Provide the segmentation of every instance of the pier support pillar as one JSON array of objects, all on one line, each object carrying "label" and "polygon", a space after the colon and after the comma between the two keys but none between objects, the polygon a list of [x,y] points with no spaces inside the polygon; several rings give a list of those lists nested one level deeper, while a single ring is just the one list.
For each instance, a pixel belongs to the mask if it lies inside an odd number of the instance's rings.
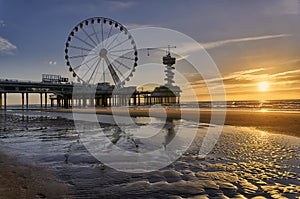
[{"label": "pier support pillar", "polygon": [[40,93],[40,106],[41,110],[43,106],[43,102],[42,98],[42,96],[43,98],[42,93]]},{"label": "pier support pillar", "polygon": [[60,97],[57,97],[57,107],[60,107],[61,106],[61,102]]},{"label": "pier support pillar", "polygon": [[7,107],[7,93],[4,93],[4,108],[6,111]]},{"label": "pier support pillar", "polygon": [[136,95],[135,94],[133,100],[134,98],[133,104],[134,102],[134,106],[136,106]]},{"label": "pier support pillar", "polygon": [[87,99],[85,98],[83,98],[83,107],[85,108],[86,107]]},{"label": "pier support pillar", "polygon": [[107,102],[106,96],[103,96],[102,100],[102,104],[105,108],[107,105],[106,101]]},{"label": "pier support pillar", "polygon": [[94,99],[96,100],[96,106],[100,106],[100,99],[98,98]]},{"label": "pier support pillar", "polygon": [[45,102],[44,107],[47,108],[47,93],[45,93]]},{"label": "pier support pillar", "polygon": [[81,101],[81,98],[79,98],[78,101],[78,107],[80,107],[80,109],[82,105]]},{"label": "pier support pillar", "polygon": [[0,93],[0,109],[2,109],[2,93]]},{"label": "pier support pillar", "polygon": [[26,96],[26,109],[30,108],[29,107],[29,95],[27,91]]},{"label": "pier support pillar", "polygon": [[64,108],[68,108],[68,98],[66,96],[64,99]]},{"label": "pier support pillar", "polygon": [[24,93],[22,93],[21,96],[22,109],[24,109],[25,100],[24,99]]},{"label": "pier support pillar", "polygon": [[94,107],[94,97],[90,97],[89,102],[90,106],[93,107]]}]

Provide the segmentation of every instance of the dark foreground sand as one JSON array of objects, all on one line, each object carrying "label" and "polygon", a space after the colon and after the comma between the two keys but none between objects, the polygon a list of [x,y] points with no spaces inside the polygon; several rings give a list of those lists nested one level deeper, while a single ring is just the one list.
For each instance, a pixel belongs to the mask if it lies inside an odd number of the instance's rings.
[{"label": "dark foreground sand", "polygon": [[60,182],[53,176],[49,174],[49,172],[44,169],[37,166],[26,163],[20,161],[15,157],[9,155],[5,155],[8,153],[0,150],[0,199],[10,199],[33,198],[65,198],[65,194],[67,193],[67,186],[61,182]]},{"label": "dark foreground sand", "polygon": [[[291,112],[274,112],[252,111],[246,111],[240,110],[236,111],[232,110],[227,110],[226,113],[225,125],[239,126],[254,127],[260,130],[275,133],[290,135],[300,137],[300,114]],[[158,110],[152,109],[150,115],[157,117],[165,117],[167,112],[168,118],[180,119],[184,114],[184,119],[191,120],[195,121],[195,116],[199,113],[198,111],[186,110],[181,114],[180,110],[176,109],[166,109],[166,114]],[[131,108],[129,110],[131,116],[136,117],[142,116],[147,117],[149,116],[149,109],[145,108],[138,108],[140,109]],[[91,113],[95,111],[94,109],[55,109],[47,111],[62,112],[68,112]],[[211,119],[211,111],[200,111],[200,117],[200,122],[205,123],[210,123]],[[112,114],[112,110],[109,108],[100,108],[96,110],[96,114]],[[214,123],[218,124],[222,124],[222,117],[223,111],[215,111],[216,119]],[[114,114],[119,115],[126,115],[129,109],[119,108],[114,108]]]}]

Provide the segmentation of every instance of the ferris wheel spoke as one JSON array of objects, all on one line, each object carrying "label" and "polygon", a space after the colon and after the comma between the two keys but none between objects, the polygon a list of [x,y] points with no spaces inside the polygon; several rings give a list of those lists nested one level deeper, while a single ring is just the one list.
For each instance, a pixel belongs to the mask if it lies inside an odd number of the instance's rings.
[{"label": "ferris wheel spoke", "polygon": [[103,77],[105,83],[105,74],[108,74],[109,72],[109,67],[107,67],[104,69],[105,66],[104,65],[106,63],[102,62],[103,63],[103,73],[104,79]]},{"label": "ferris wheel spoke", "polygon": [[116,85],[117,85],[121,82],[117,74],[116,75],[116,71],[114,69],[107,56],[104,57],[104,58],[107,64],[109,71],[111,74],[113,80]]},{"label": "ferris wheel spoke", "polygon": [[85,57],[90,55],[76,55],[74,56],[69,57],[69,59],[73,59]]},{"label": "ferris wheel spoke", "polygon": [[98,58],[97,64],[95,66],[90,78],[89,79],[87,83],[89,83],[94,75],[96,70],[97,69],[99,64],[101,61],[101,56],[99,60]]},{"label": "ferris wheel spoke", "polygon": [[80,50],[89,51],[90,52],[91,51],[95,51],[92,49],[84,48],[82,47],[69,45],[71,46],[68,47]]},{"label": "ferris wheel spoke", "polygon": [[112,65],[113,65],[115,70],[123,77],[124,80],[125,78],[123,74],[122,74],[118,68],[119,67],[115,67],[117,66],[112,63]]},{"label": "ferris wheel spoke", "polygon": [[96,39],[99,45],[100,42],[97,34],[95,30],[94,24],[92,24],[92,28],[95,35]]},{"label": "ferris wheel spoke", "polygon": [[105,69],[104,62],[102,62],[102,66],[103,70],[102,72],[103,78],[103,82],[105,82],[105,73],[107,72],[108,68]]},{"label": "ferris wheel spoke", "polygon": [[98,45],[90,36],[86,31],[84,28],[81,28],[83,31],[87,36],[90,40],[91,42],[92,40],[92,44],[93,42],[96,47]]},{"label": "ferris wheel spoke", "polygon": [[[95,84],[96,76],[98,72],[100,67],[97,67],[97,69],[95,73],[95,78],[93,80],[93,84]],[[102,61],[102,63],[103,63],[103,62]],[[101,64],[101,63],[100,62],[100,64]]]},{"label": "ferris wheel spoke", "polygon": [[[92,67],[88,67],[87,65],[88,69],[82,77],[83,80],[85,77],[90,71],[97,62],[98,64],[98,61],[96,61],[90,66]],[[101,59],[100,57],[99,59]]]},{"label": "ferris wheel spoke", "polygon": [[109,51],[110,53],[113,52],[120,52],[129,51],[133,51],[132,47],[131,49],[125,49],[117,50]]},{"label": "ferris wheel spoke", "polygon": [[82,66],[88,63],[98,57],[96,54],[95,56],[91,58],[83,63],[79,65],[72,69],[75,70],[76,70]]},{"label": "ferris wheel spoke", "polygon": [[102,41],[102,45],[104,40],[103,26],[103,21],[101,21],[101,29]]},{"label": "ferris wheel spoke", "polygon": [[127,39],[125,40],[110,48],[107,49],[110,50],[122,45],[123,44],[129,40],[131,39]]},{"label": "ferris wheel spoke", "polygon": [[130,60],[136,60],[133,58],[124,56],[120,56],[112,53],[110,53],[110,55],[115,57],[122,58]]},{"label": "ferris wheel spoke", "polygon": [[109,48],[115,41],[119,36],[120,34],[119,32],[116,37],[115,35],[115,37],[111,43],[107,46],[107,49],[109,49]]},{"label": "ferris wheel spoke", "polygon": [[93,48],[96,47],[94,46],[80,38],[75,35],[74,34],[74,38],[75,38],[89,46]]},{"label": "ferris wheel spoke", "polygon": [[113,27],[112,23],[108,34],[106,39],[105,46],[106,46],[109,36],[110,38],[111,31]]},{"label": "ferris wheel spoke", "polygon": [[132,69],[121,62],[116,59],[116,60],[113,61],[117,62],[121,67],[121,65],[129,70]]}]

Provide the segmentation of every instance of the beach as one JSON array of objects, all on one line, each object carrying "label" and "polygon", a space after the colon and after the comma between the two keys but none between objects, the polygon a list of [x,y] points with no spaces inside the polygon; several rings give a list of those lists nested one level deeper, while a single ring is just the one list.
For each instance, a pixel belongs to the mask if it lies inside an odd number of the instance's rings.
[{"label": "beach", "polygon": [[[300,196],[300,166],[299,156],[300,152],[299,123],[299,114],[282,112],[228,111],[222,133],[212,151],[204,158],[199,158],[198,153],[201,144],[206,134],[211,115],[210,111],[200,111],[200,123],[193,121],[195,112],[189,110],[185,113],[186,119],[182,122],[183,130],[187,132],[197,129],[198,132],[192,144],[188,149],[178,160],[159,170],[145,173],[124,173],[108,167],[89,153],[81,141],[73,120],[61,117],[65,114],[72,115],[72,109],[60,109],[43,112],[18,112],[14,114],[10,113],[0,115],[1,126],[0,130],[1,154],[0,164],[1,168],[0,198],[296,198]],[[165,122],[161,117],[166,115],[177,125],[180,111],[169,109],[164,115],[161,111],[151,110],[151,116],[157,116],[153,123],[148,124],[149,109],[131,109],[130,114],[141,129],[155,129]],[[106,132],[108,137],[114,138],[116,126],[107,124],[101,124],[101,128]],[[117,145],[133,151],[133,143],[129,140],[121,137]],[[97,109],[98,115],[110,116],[112,109]],[[145,147],[151,147],[151,142],[137,140],[141,150]],[[118,115],[126,115],[126,110],[121,108],[113,112]],[[94,111],[91,109],[80,109],[74,111],[87,114]],[[90,130],[96,129],[95,123],[90,125]],[[87,121],[81,121],[83,125],[89,124]],[[126,127],[130,131],[135,131],[130,127]]]}]

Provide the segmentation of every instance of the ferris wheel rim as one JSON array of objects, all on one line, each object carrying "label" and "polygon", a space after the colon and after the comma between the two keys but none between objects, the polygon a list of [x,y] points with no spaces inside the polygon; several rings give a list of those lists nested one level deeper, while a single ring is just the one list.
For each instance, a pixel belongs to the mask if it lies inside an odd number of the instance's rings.
[{"label": "ferris wheel rim", "polygon": [[[138,64],[137,63],[138,59],[137,54],[138,56],[136,44],[132,36],[125,26],[115,20],[106,17],[102,17],[96,16],[98,17],[93,17],[83,20],[74,26],[68,36],[65,46],[65,56],[66,64],[69,68],[69,72],[71,72],[74,78],[83,83],[87,83],[81,76],[77,74],[76,70],[82,66],[72,66],[71,62],[71,58],[76,58],[88,56],[87,54],[83,55],[71,56],[69,54],[69,49],[72,47],[77,48],[88,53],[92,52],[101,42],[99,42],[98,36],[94,28],[94,23],[97,22],[98,24],[101,23],[102,39],[102,43],[104,42],[103,31],[103,24],[108,23],[111,27],[108,35],[106,39],[106,43],[112,28],[119,29],[119,31],[124,33],[128,38],[132,46],[132,50],[134,53],[134,57],[132,58],[133,62],[132,66],[128,66],[131,68],[125,78],[120,71],[117,73],[123,77],[122,81],[114,82],[116,86],[124,86],[125,82],[130,80],[130,77],[132,77]],[[89,39],[94,45],[84,40],[77,38],[78,40],[93,48],[81,47],[75,47],[70,45],[74,36],[76,39],[75,33],[79,31],[81,28],[85,33]],[[96,42],[91,38],[91,34],[86,33],[83,27],[88,25],[91,24],[95,35],[98,42]],[[115,48],[110,46],[115,42],[113,40],[107,48],[108,50]],[[122,64],[117,59],[113,60],[120,63],[120,67]],[[128,57],[122,56],[121,58],[130,58]],[[113,52],[122,51],[120,50],[115,50]],[[110,54],[111,57],[116,55]],[[100,59],[102,58],[100,53]],[[112,68],[112,63],[110,63],[110,64]],[[95,58],[97,55],[95,53]],[[101,49],[102,50],[105,48]]]}]

